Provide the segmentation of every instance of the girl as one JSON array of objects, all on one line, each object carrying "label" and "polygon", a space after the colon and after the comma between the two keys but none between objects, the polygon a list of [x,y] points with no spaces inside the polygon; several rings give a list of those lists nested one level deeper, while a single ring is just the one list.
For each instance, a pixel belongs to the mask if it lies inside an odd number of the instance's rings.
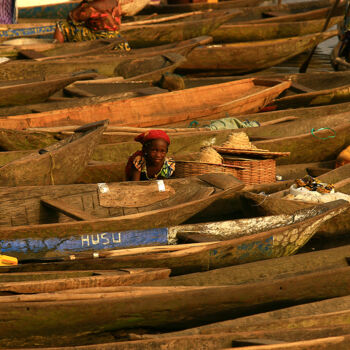
[{"label": "girl", "polygon": [[135,138],[135,141],[139,142],[143,145],[142,150],[134,153],[129,159],[126,168],[126,179],[129,181],[134,181],[160,179],[168,178],[172,176],[175,170],[175,162],[172,160],[166,157],[170,140],[169,136],[163,130],[152,130],[141,134]]}]

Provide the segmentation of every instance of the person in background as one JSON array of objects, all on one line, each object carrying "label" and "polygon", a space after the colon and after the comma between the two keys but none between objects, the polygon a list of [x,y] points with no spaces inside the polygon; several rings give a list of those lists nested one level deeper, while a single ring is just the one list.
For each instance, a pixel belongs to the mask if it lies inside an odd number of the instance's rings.
[{"label": "person in background", "polygon": [[175,163],[173,160],[166,157],[170,143],[170,138],[163,130],[151,130],[136,136],[135,141],[142,143],[142,150],[135,152],[129,159],[126,166],[126,179],[129,181],[138,181],[158,179],[165,179],[171,177],[175,170]]},{"label": "person in background", "polygon": [[126,41],[121,36],[119,32],[122,12],[119,0],[83,0],[77,7],[70,12],[66,21],[61,21],[57,22],[54,37],[58,42],[73,42],[103,39],[121,39],[121,41],[116,48],[122,50],[129,51],[130,47]]},{"label": "person in background", "polygon": [[16,10],[16,0],[2,0],[0,6],[0,24],[12,24],[16,23],[16,19],[17,15]]}]

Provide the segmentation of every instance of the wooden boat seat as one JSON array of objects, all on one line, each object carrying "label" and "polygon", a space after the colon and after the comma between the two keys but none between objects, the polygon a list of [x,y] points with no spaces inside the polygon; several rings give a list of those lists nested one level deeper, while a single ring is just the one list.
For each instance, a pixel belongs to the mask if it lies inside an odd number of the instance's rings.
[{"label": "wooden boat seat", "polygon": [[78,209],[66,204],[62,201],[55,199],[46,199],[42,198],[41,201],[42,204],[50,208],[54,209],[63,214],[69,217],[79,221],[84,220],[94,220],[98,218]]}]

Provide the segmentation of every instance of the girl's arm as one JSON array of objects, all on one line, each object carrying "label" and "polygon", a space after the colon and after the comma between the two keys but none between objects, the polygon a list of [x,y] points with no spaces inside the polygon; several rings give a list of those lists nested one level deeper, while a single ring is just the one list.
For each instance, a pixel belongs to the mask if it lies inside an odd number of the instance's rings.
[{"label": "girl's arm", "polygon": [[141,171],[137,170],[134,166],[131,171],[131,175],[129,179],[127,180],[132,181],[140,181],[141,177]]}]

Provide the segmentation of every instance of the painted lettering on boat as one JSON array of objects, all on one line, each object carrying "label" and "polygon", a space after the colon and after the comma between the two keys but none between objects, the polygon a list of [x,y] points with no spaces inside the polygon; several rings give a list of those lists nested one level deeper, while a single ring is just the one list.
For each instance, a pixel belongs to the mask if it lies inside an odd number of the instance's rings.
[{"label": "painted lettering on boat", "polygon": [[10,240],[0,240],[0,252],[6,253],[19,254],[23,257],[44,256],[48,252],[56,252],[63,253],[78,252],[92,250],[96,251],[106,249],[134,247],[140,246],[168,244],[168,228],[157,228],[159,229],[137,230],[118,232],[107,232],[79,235],[61,238],[56,237],[44,238],[22,238]]},{"label": "painted lettering on boat", "polygon": [[22,28],[12,29],[12,28],[0,30],[0,38],[10,38],[26,36],[33,36],[49,34],[54,33],[56,26],[57,25],[46,25],[40,27]]},{"label": "painted lettering on boat", "polygon": [[121,243],[121,234],[120,232],[116,233],[110,233],[106,232],[104,233],[99,234],[83,235],[81,237],[81,243],[82,247],[86,246],[89,247],[100,244],[105,245],[109,245],[111,242],[117,244],[117,243]]}]

